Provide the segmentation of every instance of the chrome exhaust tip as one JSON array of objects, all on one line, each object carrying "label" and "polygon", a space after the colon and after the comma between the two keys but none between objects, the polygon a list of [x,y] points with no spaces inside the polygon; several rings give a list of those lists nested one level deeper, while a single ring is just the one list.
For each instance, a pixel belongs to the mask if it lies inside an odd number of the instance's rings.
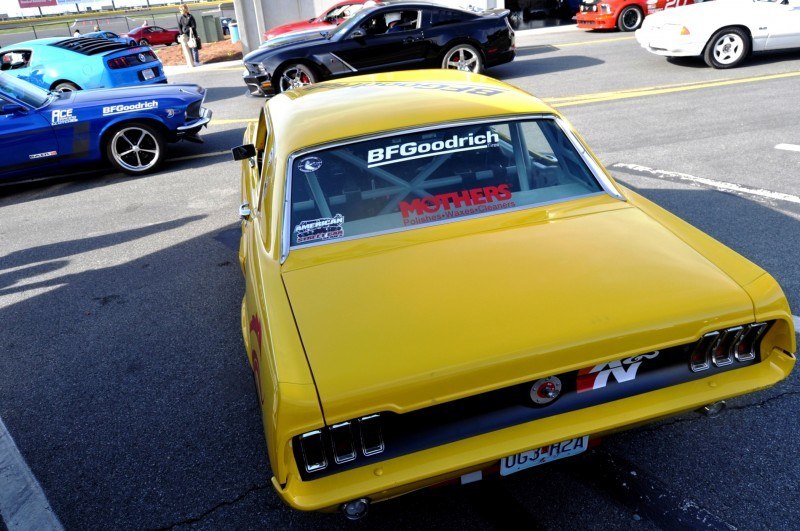
[{"label": "chrome exhaust tip", "polygon": [[362,498],[342,504],[341,509],[342,512],[347,519],[352,521],[359,520],[368,514],[369,504],[369,500],[365,498]]},{"label": "chrome exhaust tip", "polygon": [[715,417],[722,413],[726,407],[726,402],[723,400],[706,405],[696,411],[708,417]]}]

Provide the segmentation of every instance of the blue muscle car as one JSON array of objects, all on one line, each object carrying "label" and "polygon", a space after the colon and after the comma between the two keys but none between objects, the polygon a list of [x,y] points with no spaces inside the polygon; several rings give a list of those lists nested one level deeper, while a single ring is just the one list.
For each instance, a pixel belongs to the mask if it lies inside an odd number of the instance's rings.
[{"label": "blue muscle car", "polygon": [[106,162],[127,174],[138,175],[153,171],[164,161],[166,143],[184,139],[202,143],[197,132],[211,120],[211,111],[202,106],[206,91],[195,84],[178,84],[71,92],[47,91],[0,71],[0,184],[86,170]]},{"label": "blue muscle car", "polygon": [[161,62],[148,46],[131,47],[108,39],[78,38],[47,38],[22,42],[0,50],[0,70],[46,89],[66,91],[94,88],[106,88],[167,82]]}]

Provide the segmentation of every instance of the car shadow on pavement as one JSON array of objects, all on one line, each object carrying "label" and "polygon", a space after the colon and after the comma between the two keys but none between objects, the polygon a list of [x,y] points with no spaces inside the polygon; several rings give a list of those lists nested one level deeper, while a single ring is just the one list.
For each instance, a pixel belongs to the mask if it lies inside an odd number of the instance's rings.
[{"label": "car shadow on pavement", "polygon": [[[129,243],[139,239],[177,228],[198,220],[204,219],[206,215],[197,215],[103,235],[80,239],[54,243],[15,251],[0,257],[0,296],[18,292],[60,285],[63,279],[55,278],[47,281],[15,287],[9,287],[23,279],[50,273],[69,264],[69,260],[61,259],[117,245]],[[18,271],[7,272],[13,269]]]},{"label": "car shadow on pavement", "polygon": [[[240,311],[243,283],[236,252],[223,242],[239,223],[233,223],[121,264],[114,264],[113,251],[102,254],[103,258],[76,258],[69,272],[45,280],[0,291],[0,321],[4,324],[0,342],[0,414],[66,528],[162,528],[198,515],[256,485],[269,486],[269,469],[255,390],[241,340]],[[1,259],[5,268],[46,263],[57,269],[63,258],[116,245],[140,246],[183,237],[181,227],[205,216],[191,216],[156,225],[13,252]],[[271,505],[278,505],[270,485]]]},{"label": "car shadow on pavement", "polygon": [[515,60],[521,57],[546,53],[554,52],[559,50],[558,46],[554,45],[535,45],[531,46],[518,48],[516,50]]},{"label": "car shadow on pavement", "polygon": [[[745,71],[749,68],[779,63],[789,60],[795,60],[800,58],[800,54],[795,50],[788,50],[765,53],[759,53],[751,55],[733,70],[738,71]],[[693,57],[670,57],[666,58],[667,62],[681,67],[703,69],[712,69],[704,61],[702,57],[695,56]]]},{"label": "car shadow on pavement", "polygon": [[226,99],[239,98],[242,96],[246,89],[246,88],[240,85],[225,87],[211,87],[206,89],[206,94],[205,103],[213,102]]},{"label": "car shadow on pavement", "polygon": [[795,60],[800,59],[800,53],[795,48],[790,50],[783,50],[771,52],[753,54],[749,57],[737,68],[741,68],[749,66],[770,65],[768,64],[781,63],[790,60]]},{"label": "car shadow on pavement", "polygon": [[605,63],[604,61],[594,58],[586,56],[561,56],[550,58],[536,58],[521,60],[516,60],[511,64],[501,65],[488,70],[488,75],[503,80],[511,80],[533,75],[567,71],[595,66]]},{"label": "car shadow on pavement", "polygon": [[[169,161],[173,159],[185,157],[197,157],[198,160],[202,160],[206,154],[229,150],[234,147],[242,144],[246,122],[242,124],[218,126],[213,126],[209,129],[204,129],[201,135],[203,142],[202,146],[188,142],[181,142],[170,146],[170,150],[166,160],[169,165],[170,169],[174,169],[172,165],[178,163]],[[245,116],[245,120],[251,118]],[[233,161],[232,156],[229,160]]]}]

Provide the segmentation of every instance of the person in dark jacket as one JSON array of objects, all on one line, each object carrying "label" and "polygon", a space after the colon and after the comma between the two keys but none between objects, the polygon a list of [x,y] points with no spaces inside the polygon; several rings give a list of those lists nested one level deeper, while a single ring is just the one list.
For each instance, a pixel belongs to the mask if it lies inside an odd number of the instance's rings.
[{"label": "person in dark jacket", "polygon": [[196,47],[190,48],[193,60],[195,64],[200,64],[199,54],[199,50],[201,47],[200,39],[197,33],[196,21],[192,14],[189,11],[189,6],[183,3],[180,7],[179,30],[183,36],[183,40],[186,44],[193,37],[196,43]]}]

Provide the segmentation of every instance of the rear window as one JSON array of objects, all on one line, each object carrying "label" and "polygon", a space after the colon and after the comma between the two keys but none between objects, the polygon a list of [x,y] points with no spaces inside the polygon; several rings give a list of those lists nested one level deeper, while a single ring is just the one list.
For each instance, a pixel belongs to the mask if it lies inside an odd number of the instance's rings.
[{"label": "rear window", "polygon": [[72,38],[50,43],[49,46],[57,47],[90,56],[92,55],[103,54],[107,52],[126,48],[127,45],[113,41],[109,41],[104,39],[79,37],[80,38]]},{"label": "rear window", "polygon": [[445,9],[433,9],[431,12],[431,26],[438,26],[456,23],[476,18],[476,16],[469,13],[461,12]]},{"label": "rear window", "polygon": [[361,141],[303,154],[292,159],[290,179],[290,245],[294,247],[390,231],[405,230],[467,217],[492,214],[602,192],[602,188],[568,138],[554,119],[544,119],[468,125],[415,132]]}]

